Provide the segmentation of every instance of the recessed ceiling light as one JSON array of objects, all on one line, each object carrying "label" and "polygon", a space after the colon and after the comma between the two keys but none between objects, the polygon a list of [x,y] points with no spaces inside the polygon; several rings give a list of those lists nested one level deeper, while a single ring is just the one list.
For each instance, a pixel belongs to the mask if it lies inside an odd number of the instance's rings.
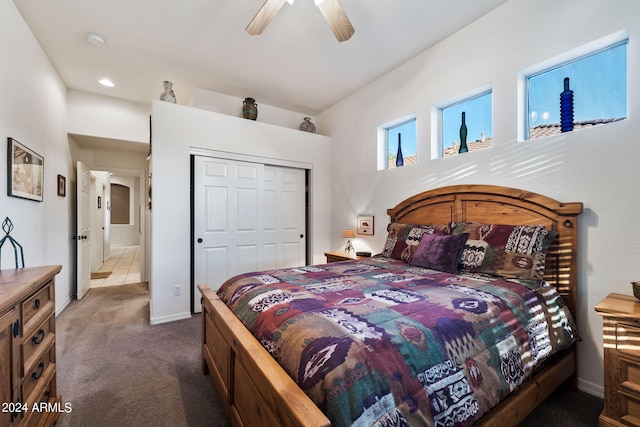
[{"label": "recessed ceiling light", "polygon": [[114,87],[115,85],[110,79],[106,78],[103,78],[99,80],[99,82],[100,84],[106,87]]},{"label": "recessed ceiling light", "polygon": [[104,45],[105,41],[104,38],[97,34],[93,33],[89,33],[86,38],[89,43],[95,46],[100,46]]}]

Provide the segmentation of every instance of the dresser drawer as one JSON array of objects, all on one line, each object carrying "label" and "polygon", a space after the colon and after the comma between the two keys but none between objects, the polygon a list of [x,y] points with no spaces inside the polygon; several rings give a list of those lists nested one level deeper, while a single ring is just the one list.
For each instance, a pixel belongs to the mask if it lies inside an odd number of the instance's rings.
[{"label": "dresser drawer", "polygon": [[43,353],[50,347],[55,340],[55,321],[54,314],[50,313],[49,317],[42,323],[36,327],[31,335],[25,336],[24,335],[22,344],[23,376],[28,368],[35,365],[35,361],[41,358]]},{"label": "dresser drawer", "polygon": [[55,346],[51,346],[47,350],[36,362],[35,365],[26,370],[23,378],[22,391],[23,400],[28,401],[33,399],[31,395],[36,388],[45,387],[46,385],[55,374]]},{"label": "dresser drawer", "polygon": [[627,425],[636,426],[640,427],[640,401],[623,395],[621,398],[621,410],[620,419]]},{"label": "dresser drawer", "polygon": [[55,311],[53,281],[49,281],[44,287],[22,303],[23,336],[30,335],[37,324],[38,324],[49,314],[47,313]]},{"label": "dresser drawer", "polygon": [[30,399],[25,402],[30,409],[22,423],[21,427],[38,427],[43,425],[47,425],[46,421],[53,417],[57,419],[59,415],[61,397],[56,394],[56,378],[54,376],[49,379],[49,383],[42,389],[34,390]]},{"label": "dresser drawer", "polygon": [[640,327],[627,323],[618,323],[616,330],[616,348],[621,353],[637,357],[640,357]]}]

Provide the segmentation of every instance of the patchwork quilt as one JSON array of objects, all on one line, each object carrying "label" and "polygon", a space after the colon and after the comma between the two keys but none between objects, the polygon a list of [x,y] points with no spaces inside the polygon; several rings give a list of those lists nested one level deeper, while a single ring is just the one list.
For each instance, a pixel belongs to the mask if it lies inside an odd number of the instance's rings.
[{"label": "patchwork quilt", "polygon": [[507,279],[477,274],[456,275],[413,266],[403,261],[382,257],[239,275],[226,282],[218,291],[219,296],[326,415],[334,426],[469,426],[530,377],[537,365],[559,350],[569,347],[578,338],[575,324],[562,299],[553,287],[540,281]]}]

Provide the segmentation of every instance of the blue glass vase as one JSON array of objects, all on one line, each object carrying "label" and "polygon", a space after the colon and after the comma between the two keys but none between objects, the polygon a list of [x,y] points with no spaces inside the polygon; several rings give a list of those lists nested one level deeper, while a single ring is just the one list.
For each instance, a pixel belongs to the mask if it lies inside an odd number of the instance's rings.
[{"label": "blue glass vase", "polygon": [[561,132],[566,132],[574,130],[574,98],[573,91],[569,89],[569,79],[568,77],[564,79],[564,91],[560,95],[560,110]]},{"label": "blue glass vase", "polygon": [[398,167],[403,166],[404,162],[401,145],[401,135],[402,134],[398,133],[398,145],[396,159],[396,167]]}]

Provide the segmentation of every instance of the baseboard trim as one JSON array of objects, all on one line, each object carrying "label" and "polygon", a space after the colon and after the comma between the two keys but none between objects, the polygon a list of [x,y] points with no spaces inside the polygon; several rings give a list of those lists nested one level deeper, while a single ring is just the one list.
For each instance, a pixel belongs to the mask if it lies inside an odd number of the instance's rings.
[{"label": "baseboard trim", "polygon": [[155,317],[151,317],[150,320],[150,324],[153,325],[165,323],[191,318],[191,313],[189,312],[185,312],[187,313],[179,313],[167,316]]},{"label": "baseboard trim", "polygon": [[68,296],[66,300],[63,303],[56,307],[55,316],[56,317],[58,317],[63,311],[70,303],[72,299],[72,296]]},{"label": "baseboard trim", "polygon": [[604,398],[604,387],[600,385],[596,384],[580,379],[578,379],[578,388],[579,390],[598,397],[600,398]]}]

